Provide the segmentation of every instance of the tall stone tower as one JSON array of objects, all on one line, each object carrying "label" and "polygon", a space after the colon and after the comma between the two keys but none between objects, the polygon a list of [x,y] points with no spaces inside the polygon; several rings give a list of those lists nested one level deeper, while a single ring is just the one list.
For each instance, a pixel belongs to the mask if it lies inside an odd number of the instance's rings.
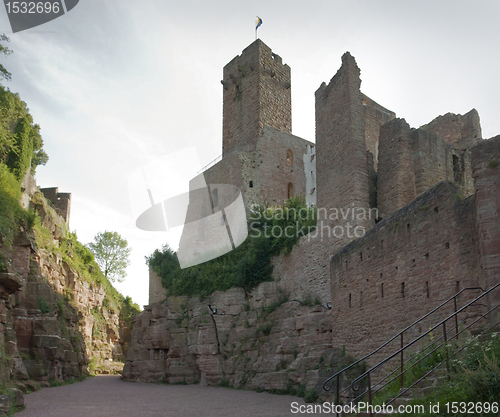
[{"label": "tall stone tower", "polygon": [[359,208],[369,209],[369,180],[367,158],[367,150],[365,138],[364,113],[362,97],[360,90],[360,71],[353,57],[347,51],[342,58],[342,66],[327,86],[324,82],[316,92],[316,126],[318,207],[348,208],[353,206]]},{"label": "tall stone tower", "polygon": [[281,58],[259,39],[243,50],[241,55],[237,56],[224,67],[222,85],[223,83],[223,157],[236,148],[239,151],[250,151],[254,150],[260,133],[265,125],[275,128],[283,132],[291,133],[291,82],[290,67],[282,62]]},{"label": "tall stone tower", "polygon": [[[315,93],[316,103],[317,202],[318,208],[331,208],[342,209],[355,208],[356,218],[354,224],[362,226],[367,230],[374,224],[376,213],[369,209],[376,207],[376,173],[380,127],[395,117],[395,113],[379,105],[360,91],[360,71],[355,60],[347,51],[342,57],[342,66],[328,84],[323,83]],[[363,219],[362,212],[375,215],[370,218]]]}]

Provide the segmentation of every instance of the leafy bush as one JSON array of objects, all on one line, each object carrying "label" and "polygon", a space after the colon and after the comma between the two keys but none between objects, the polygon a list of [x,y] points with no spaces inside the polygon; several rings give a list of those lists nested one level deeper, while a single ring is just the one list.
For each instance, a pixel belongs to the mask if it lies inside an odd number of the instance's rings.
[{"label": "leafy bush", "polygon": [[127,296],[128,297],[125,297],[120,307],[120,318],[129,323],[131,320],[132,316],[136,315],[140,313],[140,309],[139,306],[132,301],[131,297]]},{"label": "leafy bush", "polygon": [[18,180],[22,179],[30,166],[32,175],[38,165],[43,165],[48,161],[48,157],[42,148],[43,146],[43,141],[40,135],[40,127],[33,123],[32,117],[29,113],[26,104],[20,99],[18,94],[14,94],[2,86],[0,86],[0,162],[5,162]]},{"label": "leafy bush", "polygon": [[301,237],[314,230],[316,226],[316,208],[306,206],[304,197],[296,197],[287,201],[283,207],[269,207],[265,205],[260,205],[253,208],[250,216],[249,223],[250,234],[246,241],[229,253],[204,263],[181,270],[176,253],[166,245],[161,250],[157,250],[147,259],[147,263],[161,278],[163,287],[168,290],[168,295],[186,295],[190,296],[199,295],[202,299],[217,290],[225,291],[236,286],[250,290],[262,282],[272,280],[273,267],[271,263],[272,256],[289,253]]},{"label": "leafy bush", "polygon": [[255,206],[251,211],[249,220],[250,236],[258,239],[262,237],[268,241],[271,247],[271,251],[273,255],[284,254],[289,254],[300,238],[315,230],[316,229],[317,215],[316,207],[308,207],[305,202],[305,197],[297,196],[286,201],[284,206],[269,207],[267,204]]}]

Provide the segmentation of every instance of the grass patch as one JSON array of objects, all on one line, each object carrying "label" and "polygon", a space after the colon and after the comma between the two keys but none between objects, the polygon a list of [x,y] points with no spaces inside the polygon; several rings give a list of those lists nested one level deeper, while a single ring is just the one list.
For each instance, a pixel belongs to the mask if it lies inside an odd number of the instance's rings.
[{"label": "grass patch", "polygon": [[222,387],[229,388],[233,387],[230,384],[229,380],[227,380],[223,378],[222,380],[221,378],[220,386]]},{"label": "grass patch", "polygon": [[321,300],[319,296],[313,296],[312,294],[308,293],[306,295],[305,293],[303,300],[302,299],[302,304],[303,304],[310,307],[317,305],[321,305]]},{"label": "grass patch", "polygon": [[[295,385],[289,380],[286,387],[282,389],[273,389],[268,391],[269,393],[279,395],[288,395],[293,396],[302,397],[306,403],[313,403],[319,398],[314,389],[306,390],[306,387],[303,385]],[[262,390],[259,391],[259,387],[255,390],[258,392],[262,392]]]},{"label": "grass patch", "polygon": [[[444,380],[440,381],[433,391],[426,396],[415,398],[409,403],[415,405],[424,405],[425,414],[413,414],[405,413],[404,416],[423,416],[430,417],[436,415],[435,410],[431,413],[429,407],[429,403],[440,404],[439,415],[448,417],[465,416],[472,414],[463,413],[459,410],[455,412],[451,409],[451,402],[460,402],[478,404],[483,404],[497,402],[500,397],[500,334],[493,333],[489,341],[481,343],[478,338],[471,338],[457,346],[468,346],[456,356],[450,356],[450,381]],[[444,360],[446,351],[443,346],[424,359],[417,365],[405,373],[404,382],[405,387],[410,385],[439,363]],[[399,378],[392,383],[380,394],[375,397],[374,404],[381,404],[390,398],[394,398],[399,392],[400,383]],[[498,416],[498,412],[491,412],[483,409],[483,411],[474,410],[473,415],[490,416]],[[426,353],[422,352],[413,356],[411,364],[422,358]],[[439,369],[445,369],[444,363]],[[446,403],[450,403],[450,407],[446,408]]]},{"label": "grass patch", "polygon": [[[467,341],[467,346],[457,357],[452,359],[450,381],[442,381],[432,393],[422,398],[413,399],[412,404],[421,404],[425,406],[427,413],[419,416],[428,416],[435,415],[428,412],[429,401],[440,403],[439,415],[446,416],[462,416],[471,415],[466,413],[453,413],[451,409],[447,409],[444,405],[448,402],[482,403],[483,405],[487,403],[499,402],[500,394],[500,337],[499,333],[493,333],[488,341],[481,343],[478,338],[472,338]],[[498,410],[494,412],[490,411],[476,412],[472,415],[498,416]]]},{"label": "grass patch", "polygon": [[258,328],[256,332],[256,336],[257,336],[261,333],[265,335],[266,336],[268,336],[270,333],[274,324],[274,320],[272,320],[270,321],[265,323],[260,327]]},{"label": "grass patch", "polygon": [[285,303],[289,301],[290,295],[290,293],[280,288],[279,290],[278,288],[278,296],[267,306],[263,308],[262,313],[262,317],[266,317],[273,312],[278,308]]},{"label": "grass patch", "polygon": [[38,299],[39,310],[44,314],[49,313],[50,311],[50,306],[48,302],[41,296],[39,296]]}]

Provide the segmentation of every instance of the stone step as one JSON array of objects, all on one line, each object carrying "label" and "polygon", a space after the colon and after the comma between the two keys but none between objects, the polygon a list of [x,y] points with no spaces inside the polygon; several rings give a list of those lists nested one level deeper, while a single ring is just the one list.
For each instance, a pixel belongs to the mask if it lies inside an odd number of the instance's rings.
[{"label": "stone step", "polygon": [[395,408],[399,407],[401,405],[406,405],[414,398],[411,396],[409,396],[409,392],[406,392],[404,396],[396,398],[395,400],[390,403],[390,405],[391,405]]},{"label": "stone step", "polygon": [[425,378],[414,385],[413,389],[420,388],[426,388],[435,385],[435,381],[437,381],[433,378]]}]

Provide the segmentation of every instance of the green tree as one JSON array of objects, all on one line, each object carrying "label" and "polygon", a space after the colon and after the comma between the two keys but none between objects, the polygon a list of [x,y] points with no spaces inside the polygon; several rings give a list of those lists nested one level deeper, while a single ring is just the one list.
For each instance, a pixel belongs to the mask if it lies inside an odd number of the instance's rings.
[{"label": "green tree", "polygon": [[[6,56],[10,55],[13,51],[4,45],[3,46],[3,42],[10,42],[10,40],[5,34],[1,34],[0,37],[0,49],[0,54],[4,54]],[[12,80],[11,79],[11,74],[10,72],[6,70],[4,66],[0,64],[0,79],[5,79],[8,81]]]},{"label": "green tree", "polygon": [[126,296],[121,304],[120,309],[120,318],[129,323],[130,323],[132,316],[139,314],[141,311],[138,305],[132,301],[132,300],[130,296]]},{"label": "green tree", "polygon": [[131,251],[126,240],[121,237],[117,232],[103,231],[105,232],[99,233],[94,237],[94,242],[88,244],[89,249],[93,252],[96,261],[106,278],[113,282],[115,281],[122,282],[126,275],[126,269],[130,262],[129,257]]},{"label": "green tree", "polygon": [[[33,120],[25,103],[20,99],[19,95],[13,93],[7,88],[0,86],[0,162],[6,163],[10,170],[14,173],[18,180],[22,180],[28,169],[31,165],[31,175],[34,175],[36,167],[40,165],[45,165],[48,160],[48,156],[43,149],[43,142],[40,132],[40,126],[33,123]],[[13,52],[3,44],[10,41],[8,37],[4,34],[0,34],[0,54],[8,55]],[[11,80],[11,74],[0,63],[0,80]]]}]

